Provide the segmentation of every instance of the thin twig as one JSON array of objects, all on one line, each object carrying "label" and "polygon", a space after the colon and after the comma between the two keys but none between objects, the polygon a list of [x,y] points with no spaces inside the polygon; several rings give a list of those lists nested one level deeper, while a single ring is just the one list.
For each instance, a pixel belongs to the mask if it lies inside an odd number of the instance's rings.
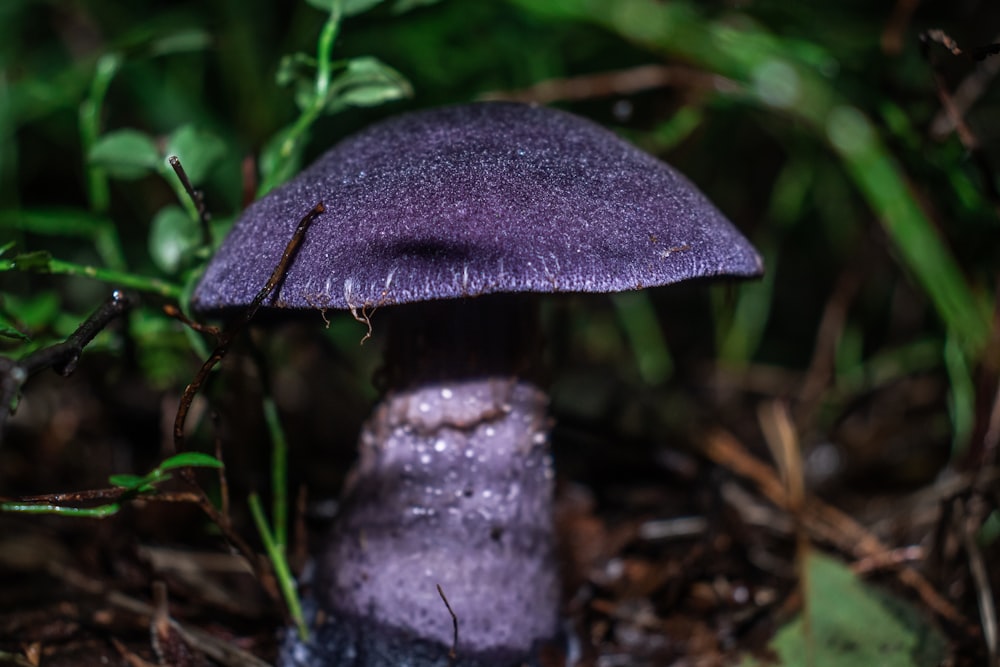
[{"label": "thin twig", "polygon": [[1000,448],[1000,383],[998,383],[994,396],[987,423],[987,428],[983,438],[983,445],[980,460],[974,469],[978,473],[996,462]]},{"label": "thin twig", "polygon": [[[224,466],[218,469],[218,473],[220,504],[220,511],[223,516],[230,517],[230,496],[229,491],[228,480]],[[215,435],[215,443],[214,450],[216,459],[222,462],[222,440],[219,434],[219,418],[218,413],[213,410],[211,414],[211,419]]]},{"label": "thin twig", "polygon": [[980,171],[982,184],[985,194],[1000,213],[1000,193],[998,189],[993,168],[976,135],[969,126],[964,117],[965,109],[959,108],[943,78],[936,66],[931,51],[931,44],[939,44],[955,56],[970,58],[974,61],[980,61],[990,56],[1000,54],[1000,44],[994,44],[963,50],[954,39],[941,30],[933,29],[920,34],[920,40],[922,53],[930,68],[942,109],[949,119],[959,139]]},{"label": "thin twig", "polygon": [[[772,456],[777,463],[787,504],[786,508],[794,520],[797,585],[802,599],[804,632],[807,638],[812,637],[813,629],[812,623],[813,613],[819,603],[811,593],[809,571],[806,565],[810,552],[810,544],[805,526],[806,492],[800,442],[786,402],[778,400],[761,403],[758,409],[758,421]],[[807,641],[806,664],[811,666],[815,664],[814,642]]]},{"label": "thin twig", "polygon": [[758,420],[772,456],[778,465],[790,511],[796,516],[800,514],[804,505],[805,496],[804,477],[799,441],[789,413],[787,403],[778,400],[761,403],[758,412]]},{"label": "thin twig", "polygon": [[287,244],[282,256],[267,282],[238,320],[221,334],[219,342],[192,381],[183,392],[174,425],[174,443],[175,451],[183,451],[184,427],[191,403],[212,370],[226,355],[230,345],[235,338],[250,321],[267,298],[281,283],[303,240],[309,225],[326,209],[321,201],[302,218],[292,237]]},{"label": "thin twig", "polygon": [[209,334],[216,337],[221,334],[221,330],[217,327],[200,323],[193,320],[184,315],[176,305],[171,304],[167,304],[162,307],[164,312],[167,316],[179,321],[190,328],[201,333]]},{"label": "thin twig", "polygon": [[242,186],[241,208],[244,209],[250,205],[255,199],[258,188],[258,171],[256,161],[252,155],[247,155],[241,162],[240,167]]},{"label": "thin twig", "polygon": [[448,611],[452,619],[453,629],[453,641],[448,655],[449,657],[449,664],[454,665],[457,656],[458,634],[458,619],[444,593],[440,584],[436,584],[436,588]]},{"label": "thin twig", "polygon": [[826,391],[835,377],[835,364],[838,346],[843,335],[849,310],[856,297],[863,282],[864,276],[852,266],[841,274],[825,306],[813,347],[813,355],[798,392],[798,404],[796,412],[796,424],[801,428],[805,428],[813,419]]},{"label": "thin twig", "polygon": [[[156,609],[151,605],[115,590],[108,590],[106,583],[91,578],[78,571],[55,560],[48,560],[44,566],[47,572],[67,585],[104,599],[108,604],[138,615],[153,617]],[[175,620],[170,619],[170,625],[182,635],[189,644],[223,665],[238,666],[267,667],[267,663],[234,644],[219,638],[201,629],[186,626]]]},{"label": "thin twig", "polygon": [[997,612],[989,577],[982,553],[976,541],[975,531],[966,517],[965,504],[959,501],[959,509],[957,513],[958,528],[969,565],[970,573],[976,592],[977,604],[979,608],[981,625],[983,629],[983,639],[987,649],[989,667],[1000,667],[1000,650],[998,644]]},{"label": "thin twig", "polygon": [[95,311],[63,342],[33,352],[20,361],[16,361],[6,358],[0,358],[0,445],[3,441],[3,427],[9,415],[12,403],[23,385],[29,377],[47,368],[52,368],[62,376],[69,376],[74,370],[85,347],[112,321],[127,311],[132,305],[130,299],[120,290],[114,290],[109,298]]},{"label": "thin twig", "polygon": [[920,35],[921,42],[933,42],[939,44],[949,51],[953,55],[966,57],[974,61],[981,61],[991,56],[1000,55],[1000,43],[993,43],[982,46],[974,47],[967,49],[962,49],[956,41],[941,29],[930,29]]},{"label": "thin twig", "polygon": [[866,574],[881,570],[896,568],[907,563],[924,561],[926,557],[926,549],[918,545],[912,545],[894,549],[881,553],[861,558],[852,563],[851,569],[857,574]]},{"label": "thin twig", "polygon": [[121,641],[115,637],[111,637],[110,642],[130,667],[159,667],[159,666],[144,659],[133,652]]},{"label": "thin twig", "polygon": [[187,175],[183,167],[179,158],[174,155],[168,156],[168,162],[178,177],[188,195],[194,204],[199,217],[199,221],[202,232],[202,244],[207,247],[211,246],[212,242],[212,238],[210,222],[211,217],[207,210],[203,192],[194,188]]},{"label": "thin twig", "polygon": [[85,346],[113,320],[124,313],[131,303],[122,290],[114,290],[109,298],[62,343],[35,352],[22,361],[21,365],[28,371],[29,375],[49,366],[65,377],[74,371]]},{"label": "thin twig", "polygon": [[[960,116],[964,116],[989,88],[992,81],[1000,71],[1000,58],[994,58],[985,61],[974,68],[956,87],[952,96],[954,107]],[[952,132],[955,128],[954,124],[947,111],[942,109],[935,117],[931,124],[931,135],[936,139],[942,139]],[[1000,36],[994,38],[1000,40]]]}]

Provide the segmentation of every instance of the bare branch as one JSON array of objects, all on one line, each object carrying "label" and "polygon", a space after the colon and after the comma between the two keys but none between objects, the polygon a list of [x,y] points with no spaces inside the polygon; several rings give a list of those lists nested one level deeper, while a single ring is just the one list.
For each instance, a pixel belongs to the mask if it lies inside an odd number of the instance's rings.
[{"label": "bare branch", "polygon": [[109,298],[93,313],[63,342],[35,351],[18,362],[4,357],[0,357],[0,445],[3,440],[3,427],[10,413],[12,403],[29,377],[47,368],[51,368],[64,377],[72,374],[86,345],[112,321],[127,311],[132,304],[129,298],[120,290],[114,290]]},{"label": "bare branch", "polygon": [[170,165],[178,177],[188,195],[196,207],[202,232],[202,244],[206,246],[211,246],[212,240],[210,222],[211,217],[207,210],[204,200],[204,196],[203,192],[194,188],[187,175],[178,157],[172,154],[168,159]]}]

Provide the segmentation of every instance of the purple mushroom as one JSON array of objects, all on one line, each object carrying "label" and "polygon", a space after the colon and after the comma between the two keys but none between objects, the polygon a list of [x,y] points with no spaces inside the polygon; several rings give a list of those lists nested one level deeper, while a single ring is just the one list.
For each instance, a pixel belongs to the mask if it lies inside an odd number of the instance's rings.
[{"label": "purple mushroom", "polygon": [[[340,143],[295,179],[252,205],[233,228],[196,289],[192,303],[201,312],[246,306],[264,285],[300,218],[321,200],[327,211],[313,224],[270,307],[298,309],[350,309],[358,316],[391,304],[375,325],[386,330],[385,393],[361,434],[359,460],[348,481],[334,529],[317,561],[317,601],[325,619],[309,644],[290,643],[283,658],[286,665],[518,665],[535,661],[540,648],[560,638],[559,591],[552,521],[553,473],[548,444],[547,396],[541,385],[536,297],[527,292],[611,292],[645,288],[699,277],[759,275],[763,264],[751,245],[688,180],[666,165],[591,122],[565,112],[520,104],[482,103],[407,114],[376,125]],[[450,658],[454,621],[440,594],[439,585],[459,623],[457,657]]]}]

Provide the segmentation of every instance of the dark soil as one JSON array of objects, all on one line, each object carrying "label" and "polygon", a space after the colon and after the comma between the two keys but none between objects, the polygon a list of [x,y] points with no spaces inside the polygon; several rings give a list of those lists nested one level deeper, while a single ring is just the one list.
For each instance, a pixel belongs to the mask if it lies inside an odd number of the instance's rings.
[{"label": "dark soil", "polygon": [[[570,651],[582,666],[724,665],[745,651],[766,657],[768,639],[802,604],[796,569],[808,548],[835,553],[869,580],[910,601],[946,633],[952,666],[987,664],[980,605],[1000,581],[1000,546],[964,539],[996,507],[997,468],[989,466],[963,472],[949,462],[944,377],[917,374],[844,400],[822,386],[811,400],[800,392],[809,376],[758,366],[735,371],[699,364],[681,370],[666,387],[650,390],[622,370],[596,363],[554,372],[555,455],[560,476],[557,521],[562,538],[566,612],[576,633]],[[191,503],[139,500],[106,519],[6,514],[0,522],[0,665],[267,664],[274,660],[285,617],[271,576],[258,577],[202,511]],[[148,470],[163,458],[177,400],[171,392],[151,390],[114,359],[95,353],[67,381],[48,373],[29,383],[0,452],[0,489],[9,497],[103,488],[110,473]],[[368,401],[346,385],[301,392],[320,376],[349,377],[343,358],[306,329],[295,326],[266,336],[286,352],[274,395],[289,426],[293,482],[309,500],[299,504],[293,566],[304,567],[311,540],[321,534],[341,480],[349,468],[353,438]],[[267,444],[257,408],[260,386],[245,355],[236,350],[209,395],[218,419],[204,421],[195,444],[210,448],[212,431],[222,444],[235,533],[260,548],[245,510],[248,491],[267,488]],[[341,396],[321,419],[303,416],[328,395]],[[816,412],[839,410],[830,432],[816,431]],[[198,482],[217,498],[218,479],[199,472]],[[190,488],[174,479],[163,492],[182,493]],[[287,409],[290,393],[307,405]],[[193,411],[204,418],[207,403],[197,402]],[[798,494],[796,480],[805,480],[806,493]]]}]

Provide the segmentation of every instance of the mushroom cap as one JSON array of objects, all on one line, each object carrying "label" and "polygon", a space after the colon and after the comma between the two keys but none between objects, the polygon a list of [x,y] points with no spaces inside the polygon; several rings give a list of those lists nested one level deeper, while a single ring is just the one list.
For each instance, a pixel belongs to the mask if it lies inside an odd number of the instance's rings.
[{"label": "mushroom cap", "polygon": [[327,209],[312,224],[284,280],[267,305],[285,308],[353,308],[504,292],[617,292],[712,276],[755,276],[762,272],[762,260],[746,239],[682,174],[594,123],[563,111],[515,103],[487,102],[409,113],[381,122],[339,143],[291,181],[251,205],[233,227],[194,292],[192,304],[200,312],[248,305],[265,285],[301,218],[320,201]]}]

